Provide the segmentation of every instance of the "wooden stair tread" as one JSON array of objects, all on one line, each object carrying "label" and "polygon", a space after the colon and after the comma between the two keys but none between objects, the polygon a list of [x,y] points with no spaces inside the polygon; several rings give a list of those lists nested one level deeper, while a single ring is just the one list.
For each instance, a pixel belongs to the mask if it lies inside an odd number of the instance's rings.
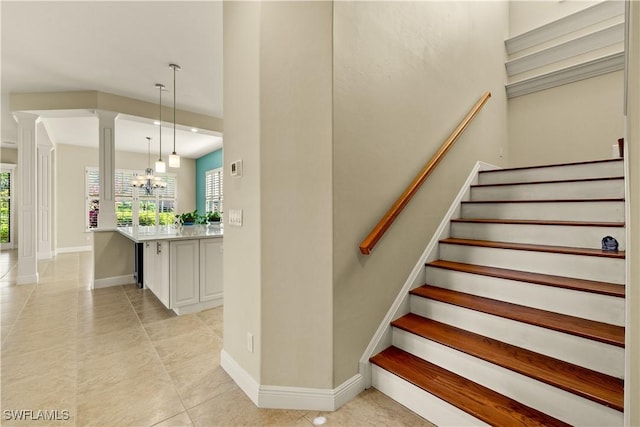
[{"label": "wooden stair tread", "polygon": [[442,260],[437,260],[426,264],[426,266],[492,277],[531,283],[555,287],[575,290],[617,297],[625,298],[625,287],[618,284],[566,277],[499,268],[479,265],[468,264]]},{"label": "wooden stair tread", "polygon": [[477,188],[500,187],[507,186],[530,185],[548,184],[567,183],[573,183],[588,182],[601,181],[624,180],[624,176],[615,176],[613,177],[583,178],[560,180],[532,181],[523,181],[503,183],[485,184],[477,184],[471,185],[471,188]]},{"label": "wooden stair tread", "polygon": [[563,361],[452,326],[411,313],[392,322],[392,326],[460,351],[507,369],[511,370],[620,411],[623,411],[624,401],[624,384],[623,380]]},{"label": "wooden stair tread", "polygon": [[565,254],[589,256],[593,256],[620,259],[625,259],[625,251],[604,251],[600,249],[580,248],[557,246],[529,244],[520,243],[500,242],[481,240],[451,238],[441,239],[439,243],[492,248],[506,249],[543,252]]},{"label": "wooden stair tread", "polygon": [[557,164],[541,165],[529,166],[510,168],[479,171],[480,174],[489,173],[497,173],[504,172],[515,171],[553,167],[571,166],[578,165],[596,164],[600,163],[617,162],[621,162],[624,160],[621,158],[616,158],[612,159],[608,159],[588,161],[580,162],[576,162]]},{"label": "wooden stair tread", "polygon": [[623,198],[595,198],[591,199],[542,199],[520,200],[476,200],[462,201],[461,204],[485,204],[492,203],[490,204],[501,203],[569,203],[592,202],[601,202],[605,203],[612,202],[623,202],[626,200]]},{"label": "wooden stair tread", "polygon": [[625,226],[624,222],[573,221],[545,220],[504,219],[475,218],[459,218],[453,219],[450,222],[459,223],[497,224],[531,225],[542,225],[565,226],[577,226],[600,227],[619,227],[621,228]]},{"label": "wooden stair tread", "polygon": [[405,380],[443,400],[467,412],[473,416],[491,425],[498,426],[569,426],[567,424],[487,388],[401,350],[395,347],[390,347],[370,359],[371,362]]},{"label": "wooden stair tread", "polygon": [[620,347],[624,347],[624,331],[623,327],[538,309],[477,296],[469,294],[428,285],[424,285],[410,291],[410,294],[505,318],[593,340]]}]

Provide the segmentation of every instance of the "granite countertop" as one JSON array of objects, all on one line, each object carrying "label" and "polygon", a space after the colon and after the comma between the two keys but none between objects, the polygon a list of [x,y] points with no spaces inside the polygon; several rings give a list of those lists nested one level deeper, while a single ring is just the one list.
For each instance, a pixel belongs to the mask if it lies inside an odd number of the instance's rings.
[{"label": "granite countertop", "polygon": [[119,233],[137,243],[148,241],[165,240],[184,240],[210,238],[223,238],[223,227],[216,225],[193,225],[191,226],[176,227],[174,226],[157,226],[120,227],[116,228]]}]

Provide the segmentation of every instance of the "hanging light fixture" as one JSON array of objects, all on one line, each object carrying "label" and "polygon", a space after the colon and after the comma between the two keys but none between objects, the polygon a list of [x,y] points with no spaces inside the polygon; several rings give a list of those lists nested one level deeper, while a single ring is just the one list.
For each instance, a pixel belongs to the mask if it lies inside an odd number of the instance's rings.
[{"label": "hanging light fixture", "polygon": [[161,177],[153,175],[153,170],[150,165],[150,147],[151,137],[145,137],[148,141],[148,165],[143,176],[135,174],[131,182],[131,186],[140,188],[145,190],[145,194],[149,195],[157,188],[165,188],[167,184],[161,180]]},{"label": "hanging light fixture", "polygon": [[173,69],[173,151],[169,158],[169,167],[176,168],[180,168],[180,156],[176,152],[176,76],[176,71],[180,71],[181,67],[176,64],[169,64],[169,67]]},{"label": "hanging light fixture", "polygon": [[157,82],[155,86],[159,89],[159,139],[160,143],[159,150],[159,159],[155,163],[155,171],[158,173],[162,173],[166,172],[166,165],[162,158],[161,154],[162,148],[162,91],[165,90],[165,86]]}]

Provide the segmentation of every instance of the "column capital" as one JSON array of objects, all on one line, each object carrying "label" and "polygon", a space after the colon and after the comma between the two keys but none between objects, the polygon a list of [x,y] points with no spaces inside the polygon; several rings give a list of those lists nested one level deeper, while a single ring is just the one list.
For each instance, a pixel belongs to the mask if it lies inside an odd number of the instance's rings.
[{"label": "column capital", "polygon": [[41,121],[41,116],[36,114],[24,112],[22,111],[16,111],[12,113],[12,114],[16,122],[32,120],[35,124]]},{"label": "column capital", "polygon": [[46,153],[50,153],[54,148],[53,142],[50,139],[45,127],[42,123],[38,123],[39,127],[37,130],[37,136],[36,138],[39,155]]},{"label": "column capital", "polygon": [[121,113],[107,110],[95,109],[94,111],[94,115],[103,120],[116,120],[120,114]]}]

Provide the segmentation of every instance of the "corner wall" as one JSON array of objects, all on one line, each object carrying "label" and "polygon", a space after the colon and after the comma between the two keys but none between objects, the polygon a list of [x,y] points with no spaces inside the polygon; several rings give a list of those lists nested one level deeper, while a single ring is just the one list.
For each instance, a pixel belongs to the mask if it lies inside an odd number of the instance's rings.
[{"label": "corner wall", "polygon": [[[507,145],[504,51],[508,17],[507,2],[335,2],[334,7],[334,70],[333,269],[334,387],[358,372],[358,361],[472,167],[479,160],[499,165],[506,163]],[[486,90],[493,92],[492,98],[369,256],[361,255],[357,246],[427,162]]]}]

